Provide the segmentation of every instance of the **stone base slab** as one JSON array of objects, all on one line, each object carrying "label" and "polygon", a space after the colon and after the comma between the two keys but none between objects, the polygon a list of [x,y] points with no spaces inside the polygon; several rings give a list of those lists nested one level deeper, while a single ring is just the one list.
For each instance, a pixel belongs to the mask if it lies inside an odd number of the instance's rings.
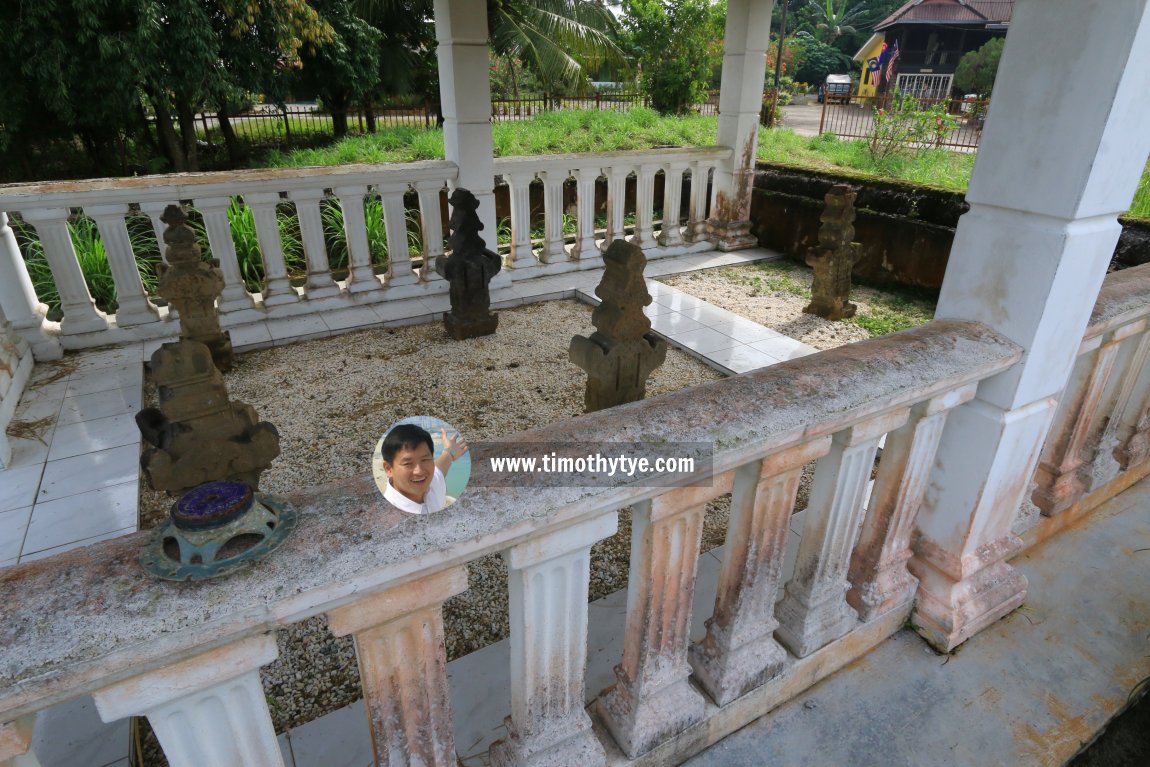
[{"label": "stone base slab", "polygon": [[620,682],[598,698],[595,704],[597,714],[626,753],[633,758],[644,754],[703,718],[706,704],[703,696],[684,678],[659,691],[645,694],[639,702]]}]

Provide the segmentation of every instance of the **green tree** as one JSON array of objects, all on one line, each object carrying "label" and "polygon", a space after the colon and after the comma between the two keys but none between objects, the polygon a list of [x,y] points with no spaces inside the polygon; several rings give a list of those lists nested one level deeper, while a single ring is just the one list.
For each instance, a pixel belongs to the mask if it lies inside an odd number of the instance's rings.
[{"label": "green tree", "polygon": [[721,57],[722,26],[725,15],[725,6],[712,7],[707,0],[624,0],[624,26],[627,30],[639,62],[642,84],[656,110],[670,114],[684,114],[701,101],[711,80],[712,71]]},{"label": "green tree", "polygon": [[991,94],[1006,38],[994,38],[975,51],[967,53],[960,59],[954,75],[954,85],[965,93],[976,93],[986,97]]},{"label": "green tree", "polygon": [[828,74],[840,74],[853,72],[855,65],[850,56],[833,46],[823,42],[805,33],[798,35],[794,46],[796,50],[795,57],[797,64],[792,67],[793,77],[799,81],[814,84],[822,83]]}]

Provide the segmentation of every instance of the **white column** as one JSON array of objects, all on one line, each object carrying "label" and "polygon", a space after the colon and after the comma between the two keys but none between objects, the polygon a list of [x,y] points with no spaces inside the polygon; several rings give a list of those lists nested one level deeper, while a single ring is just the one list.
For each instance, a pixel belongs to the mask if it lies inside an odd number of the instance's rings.
[{"label": "white column", "polygon": [[238,767],[283,767],[282,755],[276,738],[259,675],[259,668],[275,660],[277,653],[275,635],[270,633],[236,642],[152,672],[145,673],[103,689],[93,695],[102,721],[111,722],[130,716],[146,715],[171,767],[203,767],[207,765],[234,765]]},{"label": "white column", "polygon": [[[421,228],[424,262],[419,274],[423,281],[428,282],[441,279],[435,270],[436,261],[444,254],[444,235],[440,200],[444,182],[440,180],[415,182],[415,188],[419,199]],[[496,250],[494,241],[488,244],[491,250]]]},{"label": "white column", "polygon": [[[573,258],[588,261],[592,265],[598,265],[600,255],[595,238],[595,203],[596,183],[600,173],[599,168],[580,168],[576,171],[577,187],[577,238],[572,253]],[[588,267],[588,264],[582,264],[581,268]]]},{"label": "white column", "polygon": [[372,263],[366,225],[366,215],[364,201],[367,190],[365,186],[341,186],[332,190],[339,202],[342,211],[348,255],[348,275],[346,279],[347,290],[353,294],[378,292],[382,290],[382,283],[375,275]]},{"label": "white column", "polygon": [[117,325],[123,327],[158,322],[158,310],[149,300],[144,290],[135,255],[125,221],[128,210],[127,204],[89,205],[83,211],[96,222],[116,288],[117,309],[115,314]]},{"label": "white column", "polygon": [[569,260],[564,241],[563,224],[564,217],[563,196],[564,184],[569,175],[568,171],[548,170],[540,174],[544,187],[544,244],[540,260],[545,263],[555,263]]},{"label": "white column", "polygon": [[339,295],[341,291],[340,287],[333,279],[326,247],[320,203],[325,197],[323,189],[294,190],[288,194],[294,204],[301,231],[301,237],[308,268],[307,280],[305,284],[305,298],[313,300]]},{"label": "white column", "polygon": [[329,628],[336,637],[353,634],[371,730],[376,765],[383,767],[457,767],[457,758],[453,740],[441,603],[468,588],[466,567],[457,567],[391,588],[328,612]]},{"label": "white column", "polygon": [[12,722],[0,724],[0,767],[40,767],[40,763],[31,749],[34,727],[35,715],[28,715]]},{"label": "white column", "polygon": [[773,0],[728,0],[720,96],[717,144],[733,149],[732,155],[718,164],[715,171],[709,224],[720,250],[732,250],[756,245],[756,238],[750,234],[750,208],[766,60]]},{"label": "white column", "polygon": [[713,616],[707,621],[707,635],[702,642],[691,647],[690,659],[697,680],[719,706],[724,706],[778,674],[787,655],[772,636],[778,624],[774,612],[789,526],[804,465],[829,451],[830,437],[824,437],[741,467],[736,471],[724,556]]},{"label": "white column", "polygon": [[108,326],[107,316],[96,308],[77,259],[67,222],[70,214],[68,208],[35,208],[22,212],[23,219],[35,228],[39,237],[61,300],[63,319],[60,326],[62,334],[71,334],[105,330]]},{"label": "white column", "polygon": [[1105,449],[1107,453],[1106,459],[1115,466],[1107,473],[1116,474],[1116,469],[1127,469],[1144,461],[1150,454],[1150,370],[1147,366],[1147,361],[1150,357],[1150,332],[1139,339],[1129,358],[1106,430],[1100,441],[1100,450]]},{"label": "white column", "polygon": [[601,244],[602,250],[606,251],[615,239],[625,239],[625,217],[626,183],[629,173],[634,169],[630,166],[615,165],[605,170],[608,180],[607,209],[607,217],[605,238]]},{"label": "white column", "polygon": [[688,220],[684,235],[686,242],[697,242],[706,240],[710,238],[707,222],[709,176],[713,166],[708,162],[695,160],[691,164],[691,178],[689,211]]},{"label": "white column", "polygon": [[225,285],[218,302],[219,311],[223,313],[252,309],[255,305],[254,299],[245,286],[240,268],[227,212],[232,202],[231,197],[211,197],[194,199],[193,205],[203,218],[212,258],[218,261]]},{"label": "white column", "polygon": [[793,576],[787,584],[777,612],[780,625],[775,635],[785,647],[798,657],[804,657],[844,635],[858,624],[858,615],[845,599],[849,585],[846,579],[852,551],[857,540],[865,508],[866,492],[879,442],[883,435],[907,421],[908,410],[898,410],[856,425],[834,435],[831,450],[817,465]]},{"label": "white column", "polygon": [[662,246],[675,246],[682,245],[684,241],[679,221],[681,208],[682,188],[684,173],[688,166],[687,162],[672,162],[666,166],[664,178],[664,191],[662,224],[658,242]]},{"label": "white column", "polygon": [[146,201],[139,204],[140,211],[148,216],[151,221],[156,238],[161,259],[167,264],[166,251],[166,245],[162,236],[168,226],[160,219],[168,206],[181,204],[176,200],[169,201]]},{"label": "white column", "polygon": [[590,719],[584,709],[584,683],[587,637],[587,606],[591,545],[617,532],[617,512],[611,512],[562,529],[546,532],[503,553],[509,568],[509,598],[511,637],[511,715],[506,722],[510,737],[493,745],[490,754],[494,767],[561,765],[596,767],[605,763],[604,752],[592,730]]},{"label": "white column", "polygon": [[29,343],[37,360],[60,359],[64,353],[60,342],[47,332],[45,317],[48,307],[38,300],[13,231],[9,225],[7,213],[0,211],[0,310],[16,332]]},{"label": "white column", "polygon": [[508,267],[512,269],[535,266],[538,262],[532,248],[530,213],[530,184],[535,178],[533,171],[524,173],[508,173],[503,175],[509,190],[511,239]]},{"label": "white column", "polygon": [[419,280],[412,267],[408,244],[404,198],[407,188],[407,184],[397,184],[377,187],[382,203],[388,251],[388,267],[386,285],[392,287],[417,284]]},{"label": "white column", "polygon": [[474,0],[434,0],[434,7],[445,150],[445,159],[458,165],[458,177],[449,184],[451,188],[462,187],[473,193],[479,202],[478,215],[483,226],[481,234],[493,251],[496,234],[494,187],[494,155],[491,126],[487,9],[485,4]]},{"label": "white column", "polygon": [[906,603],[913,597],[918,581],[907,571],[907,563],[911,556],[910,542],[914,520],[926,489],[947,414],[951,409],[973,398],[977,385],[970,384],[916,405],[907,424],[888,435],[858,544],[852,557],[849,576],[851,588],[846,599],[863,621],[870,621]]},{"label": "white column", "polygon": [[982,383],[975,400],[956,409],[947,420],[934,472],[920,515],[912,570],[920,581],[915,623],[931,643],[947,651],[1024,601],[1026,580],[1004,562],[1021,544],[1011,532],[1012,521],[1026,492],[1054,412],[1055,399],[1066,382],[1121,228],[1115,217],[1129,206],[1150,146],[1150,99],[1150,0],[1083,3],[1078,0],[1018,0],[995,86],[995,104],[984,130],[967,197],[971,209],[959,221],[935,318],[981,321],[1025,348],[1022,363]]},{"label": "white column", "polygon": [[662,163],[642,163],[638,171],[636,181],[636,224],[632,243],[646,250],[651,248],[656,244],[653,230],[654,182],[657,172],[661,169]]},{"label": "white column", "polygon": [[264,306],[271,306],[294,303],[300,300],[299,295],[291,285],[285,262],[278,224],[277,207],[281,199],[278,193],[272,192],[244,194],[244,204],[251,208],[264,267],[264,281],[262,295]]},{"label": "white column", "polygon": [[680,488],[633,506],[631,551],[623,661],[615,667],[616,683],[596,700],[598,714],[622,750],[633,759],[704,718],[704,697],[687,681],[691,670],[688,660],[689,630],[705,503],[730,489],[733,471],[722,477],[716,477],[714,487]]}]

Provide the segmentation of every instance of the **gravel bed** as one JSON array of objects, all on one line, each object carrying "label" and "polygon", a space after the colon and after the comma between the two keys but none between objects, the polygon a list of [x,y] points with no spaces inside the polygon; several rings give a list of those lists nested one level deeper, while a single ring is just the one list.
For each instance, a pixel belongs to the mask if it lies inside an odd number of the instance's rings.
[{"label": "gravel bed", "polygon": [[[591,307],[575,301],[551,301],[500,311],[500,328],[495,336],[458,342],[449,340],[440,324],[369,330],[237,355],[235,367],[224,376],[230,397],[253,405],[261,418],[276,425],[281,435],[281,454],[261,477],[261,490],[272,494],[367,472],[375,444],[388,426],[407,415],[432,415],[454,424],[469,441],[488,440],[581,414],[586,374],[568,361],[567,347],[573,335],[591,333]],[[279,631],[280,659],[261,671],[277,731],[302,724],[360,699],[359,675],[351,638],[333,638],[321,616]],[[507,570],[500,556],[489,556],[469,564],[469,590],[444,604],[447,656],[452,660],[507,637]],[[630,510],[621,512],[618,534],[595,545],[592,552],[591,600],[598,599],[626,586],[630,540]],[[665,363],[648,380],[649,397],[721,378],[720,374],[682,352],[670,348]],[[704,550],[723,544],[730,502],[728,496],[712,502],[705,520]],[[141,482],[141,525],[154,526],[172,503],[165,494],[152,491]],[[145,403],[155,405],[154,385],[145,387]]]}]

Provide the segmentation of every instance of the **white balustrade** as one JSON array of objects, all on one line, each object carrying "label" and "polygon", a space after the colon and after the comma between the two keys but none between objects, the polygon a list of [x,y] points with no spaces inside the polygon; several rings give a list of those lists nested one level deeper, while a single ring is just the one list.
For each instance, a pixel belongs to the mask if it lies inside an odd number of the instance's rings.
[{"label": "white balustrade", "polygon": [[511,232],[510,255],[507,264],[510,269],[520,269],[536,265],[538,262],[533,251],[531,239],[531,219],[530,186],[535,177],[534,171],[526,173],[507,173],[503,175],[509,187],[510,199],[510,226]]},{"label": "white balustrade", "polygon": [[333,193],[338,200],[342,211],[348,258],[347,290],[353,294],[382,292],[382,284],[375,275],[370,249],[366,219],[365,199],[368,190],[365,186],[345,186],[333,188]]},{"label": "white balustrade", "polygon": [[60,297],[63,316],[60,326],[62,334],[74,334],[106,330],[109,326],[105,313],[97,309],[86,282],[75,252],[68,225],[70,210],[66,208],[37,208],[22,212],[23,219],[34,227],[39,237]]},{"label": "white balustrade", "polygon": [[662,163],[647,162],[640,165],[636,174],[636,225],[631,242],[646,250],[654,246],[655,242],[653,223],[654,205],[654,184],[657,173],[662,168]]},{"label": "white balustrade", "polygon": [[85,211],[96,223],[115,285],[117,302],[116,319],[119,326],[124,327],[159,321],[158,310],[149,300],[145,292],[136,262],[136,258],[125,221],[129,206],[120,204],[90,206]]},{"label": "white balustrade", "polygon": [[709,231],[707,226],[709,194],[708,189],[709,175],[714,164],[699,160],[691,161],[691,185],[688,221],[684,237],[687,242],[697,242],[706,240]]},{"label": "white balustrade", "polygon": [[545,170],[539,175],[543,183],[545,219],[543,248],[540,255],[540,260],[545,263],[556,263],[570,260],[565,245],[563,228],[565,213],[563,202],[564,187],[568,174],[565,170]]},{"label": "white balustrade", "polygon": [[58,341],[47,333],[45,316],[49,308],[38,300],[25,263],[6,213],[0,211],[0,274],[5,275],[0,280],[0,311],[16,332],[32,346],[37,359],[59,359],[64,351]]},{"label": "white balustrade", "polygon": [[381,195],[388,254],[388,265],[386,285],[391,288],[419,283],[419,277],[413,272],[408,244],[406,213],[404,198],[408,188],[407,184],[378,185],[377,192]]},{"label": "white balustrade", "polygon": [[625,210],[627,179],[632,170],[630,166],[619,163],[612,165],[604,171],[607,178],[607,215],[605,235],[601,248],[605,251],[616,239],[622,239],[626,238],[625,223]]},{"label": "white balustrade", "polygon": [[664,247],[683,245],[684,240],[680,223],[680,215],[682,204],[682,189],[684,174],[689,164],[685,162],[673,162],[666,165],[664,179],[664,191],[662,224],[658,244]]},{"label": "white balustrade", "polygon": [[[324,613],[334,634],[355,636],[377,764],[450,766],[455,761],[440,608],[444,600],[466,588],[465,564],[490,552],[504,551],[509,567],[511,638],[509,736],[490,753],[494,765],[600,765],[617,758],[615,747],[653,763],[679,763],[707,743],[765,713],[756,705],[795,694],[899,630],[906,613],[895,609],[863,624],[844,600],[847,573],[877,440],[893,428],[880,472],[864,547],[884,555],[856,560],[896,566],[905,559],[906,516],[920,487],[937,417],[968,395],[978,382],[1009,368],[1021,356],[1017,347],[978,324],[935,321],[921,328],[765,368],[709,386],[707,418],[700,418],[696,391],[686,390],[625,409],[588,414],[532,433],[544,443],[638,439],[654,443],[715,441],[716,449],[707,487],[487,487],[490,469],[477,461],[465,501],[442,514],[414,518],[386,509],[370,476],[292,493],[283,500],[301,510],[299,528],[276,552],[239,574],[206,583],[173,584],[140,577],[138,553],[154,534],[147,530],[9,569],[0,581],[0,601],[8,606],[7,639],[0,648],[0,722],[16,722],[63,701],[91,694],[104,721],[146,714],[172,765],[279,765],[280,754],[259,679],[259,668],[276,658],[275,630]],[[590,547],[616,530],[616,509],[633,508],[632,551],[624,647],[614,686],[596,701],[600,731],[584,710]],[[688,635],[705,503],[731,490],[733,494],[726,553],[706,640],[691,650]],[[785,538],[802,465],[818,457],[819,465],[797,568],[782,606],[774,609]],[[859,632],[830,646],[845,615]],[[689,680],[693,665],[697,680],[722,709],[715,709]],[[813,657],[800,661],[780,649],[779,641]],[[911,488],[893,499],[887,491],[902,482]]]},{"label": "white balustrade", "polygon": [[232,197],[202,197],[194,200],[194,206],[201,213],[212,257],[219,262],[219,267],[224,278],[224,289],[218,301],[218,309],[223,313],[250,309],[255,306],[253,297],[246,288],[239,264],[228,215],[228,210],[232,203]]},{"label": "white balustrade", "polygon": [[262,294],[264,306],[274,306],[294,303],[300,300],[300,296],[292,285],[286,266],[279,226],[278,209],[281,199],[278,192],[261,192],[244,195],[244,205],[251,209],[264,268],[264,280]]},{"label": "white balustrade", "polygon": [[576,225],[577,229],[576,240],[571,254],[574,258],[586,261],[588,265],[597,265],[599,253],[595,235],[595,216],[596,184],[601,172],[597,167],[580,167],[575,172],[577,183],[577,220]]},{"label": "white balustrade", "polygon": [[166,226],[162,220],[162,216],[167,207],[171,205],[178,205],[180,201],[172,199],[153,199],[144,201],[139,204],[140,211],[148,217],[152,224],[153,231],[155,235],[161,259],[166,263],[167,259],[166,247],[163,236]]},{"label": "white balustrade", "polygon": [[[420,273],[421,279],[426,282],[442,279],[436,271],[436,263],[444,254],[444,235],[440,201],[444,185],[442,181],[420,181],[414,184],[419,200],[421,233],[423,248],[423,263]],[[492,233],[487,236],[493,239],[496,234]]]}]

